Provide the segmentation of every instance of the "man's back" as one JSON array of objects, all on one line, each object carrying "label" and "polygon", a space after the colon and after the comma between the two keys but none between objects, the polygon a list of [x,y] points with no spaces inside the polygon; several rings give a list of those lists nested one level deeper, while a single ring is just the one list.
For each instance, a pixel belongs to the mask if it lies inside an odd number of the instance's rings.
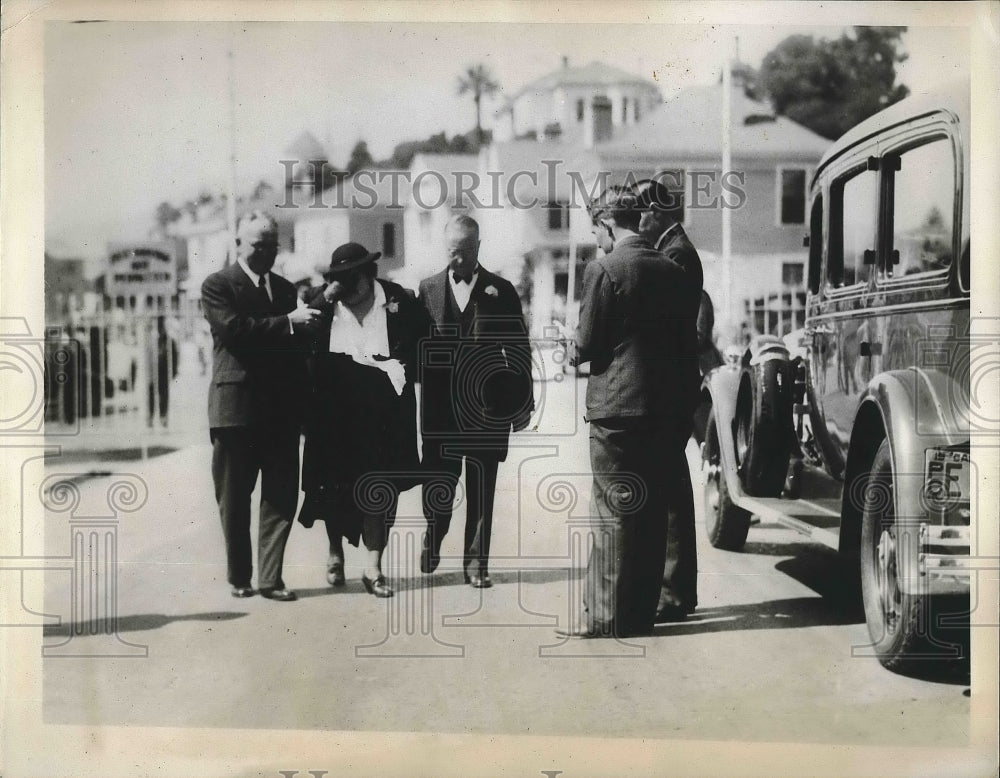
[{"label": "man's back", "polygon": [[591,361],[591,375],[588,383],[587,404],[589,419],[644,416],[671,418],[690,417],[698,387],[697,345],[694,335],[693,317],[697,306],[697,293],[684,271],[641,238],[627,236],[609,255],[589,263],[585,272],[578,343],[580,361]]}]

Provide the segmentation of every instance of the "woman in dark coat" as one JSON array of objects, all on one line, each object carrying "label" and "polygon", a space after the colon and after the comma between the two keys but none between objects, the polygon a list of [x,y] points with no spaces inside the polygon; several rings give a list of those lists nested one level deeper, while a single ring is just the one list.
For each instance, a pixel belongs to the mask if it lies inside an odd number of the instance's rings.
[{"label": "woman in dark coat", "polygon": [[327,580],[336,587],[344,584],[343,537],[357,547],[360,537],[368,551],[368,562],[361,579],[367,591],[379,597],[393,596],[381,569],[381,559],[395,515],[399,493],[419,483],[414,382],[417,376],[419,340],[428,334],[429,322],[411,292],[396,284],[376,278],[378,253],[372,254],[358,243],[348,243],[334,251],[325,286],[308,295],[308,304],[325,314],[314,343],[310,364],[312,398],[305,428],[302,482],[305,497],[298,521],[309,528],[317,520],[324,520],[329,541]]}]

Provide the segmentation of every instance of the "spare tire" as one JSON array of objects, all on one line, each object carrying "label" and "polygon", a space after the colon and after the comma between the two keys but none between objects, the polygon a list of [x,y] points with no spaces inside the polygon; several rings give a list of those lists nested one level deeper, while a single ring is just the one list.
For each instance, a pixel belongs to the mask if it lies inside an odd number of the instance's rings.
[{"label": "spare tire", "polygon": [[745,365],[738,394],[733,429],[739,476],[744,488],[749,495],[763,497],[779,496],[784,485],[794,437],[792,420],[793,402],[793,389],[788,360],[775,357]]}]

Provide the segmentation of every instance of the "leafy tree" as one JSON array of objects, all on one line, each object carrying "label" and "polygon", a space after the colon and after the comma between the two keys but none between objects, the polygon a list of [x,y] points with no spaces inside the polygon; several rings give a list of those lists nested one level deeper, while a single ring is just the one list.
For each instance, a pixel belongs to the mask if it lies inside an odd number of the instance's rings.
[{"label": "leafy tree", "polygon": [[838,137],[856,124],[908,95],[908,87],[896,83],[896,65],[906,60],[908,56],[899,49],[905,27],[856,27],[835,40],[815,40],[812,36],[794,35],[785,39],[764,58],[759,75],[759,84],[770,98],[775,111],[832,140]]},{"label": "leafy tree", "polygon": [[368,149],[366,141],[360,140],[353,148],[347,167],[348,174],[352,175],[361,170],[371,169],[375,166],[375,162]]},{"label": "leafy tree", "polygon": [[489,96],[495,94],[499,89],[499,84],[494,78],[486,66],[481,63],[467,68],[458,78],[458,87],[457,91],[459,95],[471,94],[475,105],[476,117],[476,136],[478,145],[482,143],[483,135],[481,123],[481,100],[483,96]]},{"label": "leafy tree", "polygon": [[155,217],[157,223],[161,229],[165,229],[170,224],[181,218],[182,212],[177,208],[167,201],[163,201],[157,207]]}]

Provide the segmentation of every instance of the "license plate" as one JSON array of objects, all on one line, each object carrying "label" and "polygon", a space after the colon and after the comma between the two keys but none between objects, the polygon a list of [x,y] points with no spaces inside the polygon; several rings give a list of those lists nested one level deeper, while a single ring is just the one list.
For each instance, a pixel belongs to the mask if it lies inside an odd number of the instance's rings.
[{"label": "license plate", "polygon": [[948,449],[927,449],[925,453],[925,475],[927,494],[934,499],[951,504],[970,501],[970,453]]}]

